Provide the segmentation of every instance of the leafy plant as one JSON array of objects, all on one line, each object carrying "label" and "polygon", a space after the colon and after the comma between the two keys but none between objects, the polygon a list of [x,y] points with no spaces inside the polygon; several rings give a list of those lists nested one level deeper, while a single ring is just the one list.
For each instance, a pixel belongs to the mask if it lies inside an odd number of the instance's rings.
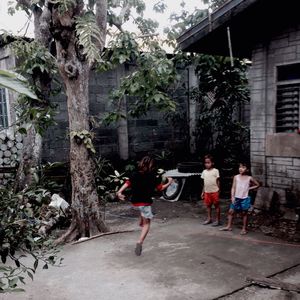
[{"label": "leafy plant", "polygon": [[0,86],[2,86],[9,89],[33,99],[37,100],[37,97],[28,86],[28,83],[25,78],[18,74],[5,70],[0,70]]},{"label": "leafy plant", "polygon": [[88,149],[93,153],[96,153],[96,151],[93,145],[92,140],[93,136],[92,133],[86,130],[81,130],[83,131],[71,131],[70,135],[72,139],[75,139],[76,143],[79,144],[83,143],[86,147]]},{"label": "leafy plant", "polygon": [[[51,95],[54,95],[61,89],[57,88],[60,84],[57,79],[53,79],[53,86],[49,95],[45,98],[43,91],[44,82],[41,82],[41,78],[51,83],[51,76],[55,76],[57,72],[57,68],[55,63],[55,59],[46,48],[36,41],[28,41],[21,38],[17,38],[10,46],[16,56],[23,63],[18,65],[16,70],[26,78],[30,86],[37,96],[38,97],[28,97],[28,95],[22,95],[18,97],[18,102],[15,108],[18,116],[17,126],[18,125],[22,134],[26,134],[26,133],[30,126],[34,126],[36,131],[40,134],[43,134],[48,127],[56,124],[54,120],[55,112],[55,106],[51,105],[49,101]],[[55,83],[57,87],[54,87]]]},{"label": "leafy plant", "polygon": [[55,5],[58,5],[59,9],[59,12],[62,14],[66,13],[69,9],[76,5],[76,0],[48,0],[50,4],[51,3]]},{"label": "leafy plant", "polygon": [[78,37],[78,43],[82,48],[82,52],[87,58],[90,63],[92,63],[95,61],[100,62],[101,60],[99,49],[96,42],[101,43],[102,39],[101,33],[96,21],[95,15],[91,11],[81,16],[76,19],[76,33]]},{"label": "leafy plant", "polygon": [[[46,190],[32,190],[28,189],[21,193],[15,194],[11,189],[0,189],[0,253],[2,264],[0,262],[0,293],[12,291],[23,291],[19,284],[25,284],[25,277],[33,278],[39,264],[43,263],[43,269],[47,269],[49,265],[60,265],[63,260],[58,258],[58,249],[52,246],[51,240],[46,240],[38,234],[39,220],[39,208],[43,200],[49,196]],[[24,258],[29,256],[33,259],[33,263],[28,263]]]},{"label": "leafy plant", "polygon": [[[176,107],[176,104],[169,94],[169,90],[170,86],[179,79],[174,63],[167,57],[166,52],[153,44],[150,46],[155,48],[148,52],[141,53],[138,58],[134,61],[136,67],[134,71],[130,73],[122,79],[120,87],[112,92],[111,97],[116,109],[113,113],[106,114],[104,121],[107,124],[122,118],[122,114],[118,112],[126,95],[129,106],[128,114],[134,117],[139,117],[146,114],[151,108],[157,108],[162,111],[175,111]],[[132,54],[128,53],[126,57],[129,60]],[[136,55],[134,51],[132,55]]]},{"label": "leafy plant", "polygon": [[108,201],[114,200],[117,191],[124,183],[127,178],[124,171],[121,173],[114,169],[114,168],[110,161],[103,157],[100,157],[95,159],[96,170],[95,175],[98,193],[104,203]]},{"label": "leafy plant", "polygon": [[199,81],[199,85],[193,92],[193,99],[198,102],[199,108],[199,112],[197,122],[197,129],[195,133],[197,142],[198,152],[201,156],[209,152],[214,154],[222,164],[227,161],[237,160],[241,158],[247,159],[249,154],[249,130],[248,126],[240,122],[237,116],[242,105],[249,102],[249,92],[247,78],[246,74],[247,66],[243,61],[235,60],[234,67],[231,67],[229,59],[221,57],[216,57],[205,55],[198,56],[196,71]]}]

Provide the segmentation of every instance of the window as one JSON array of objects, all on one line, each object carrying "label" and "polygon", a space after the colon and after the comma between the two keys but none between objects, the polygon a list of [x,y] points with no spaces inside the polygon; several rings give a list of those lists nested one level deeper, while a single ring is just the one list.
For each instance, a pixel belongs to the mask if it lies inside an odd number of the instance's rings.
[{"label": "window", "polygon": [[295,132],[299,130],[300,114],[300,64],[292,64],[290,65],[279,66],[277,69],[277,94],[276,117],[276,132]]},{"label": "window", "polygon": [[0,128],[7,128],[8,126],[8,117],[7,102],[6,91],[4,88],[0,88]]}]

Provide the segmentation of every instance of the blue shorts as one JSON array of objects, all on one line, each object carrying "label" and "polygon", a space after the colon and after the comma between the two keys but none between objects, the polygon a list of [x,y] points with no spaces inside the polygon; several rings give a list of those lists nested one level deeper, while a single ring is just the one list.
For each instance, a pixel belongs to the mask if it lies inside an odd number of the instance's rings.
[{"label": "blue shorts", "polygon": [[248,197],[244,199],[239,198],[235,198],[235,202],[233,203],[231,203],[230,208],[231,209],[235,211],[248,211],[251,206],[251,199],[248,195]]},{"label": "blue shorts", "polygon": [[147,219],[152,219],[153,217],[152,209],[150,205],[148,206],[138,206],[139,210],[140,210],[141,216]]}]

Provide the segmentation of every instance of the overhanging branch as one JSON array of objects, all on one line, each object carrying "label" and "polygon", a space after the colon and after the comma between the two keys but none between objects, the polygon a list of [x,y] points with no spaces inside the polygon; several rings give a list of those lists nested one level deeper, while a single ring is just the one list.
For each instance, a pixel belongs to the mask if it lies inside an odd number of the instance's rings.
[{"label": "overhanging branch", "polygon": [[19,5],[28,8],[26,9],[30,9],[32,4],[31,1],[32,0],[16,0]]},{"label": "overhanging branch", "polygon": [[96,0],[96,21],[101,33],[101,41],[97,43],[101,52],[102,52],[103,48],[104,48],[106,39],[107,21],[107,0]]}]

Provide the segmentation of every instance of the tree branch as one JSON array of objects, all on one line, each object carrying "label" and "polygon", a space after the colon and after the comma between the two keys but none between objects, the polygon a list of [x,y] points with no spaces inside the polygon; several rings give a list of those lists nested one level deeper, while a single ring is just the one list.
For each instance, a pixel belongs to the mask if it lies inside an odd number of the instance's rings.
[{"label": "tree branch", "polygon": [[137,39],[141,38],[152,37],[159,36],[159,33],[148,33],[150,34],[145,34],[137,36],[136,38],[139,38]]},{"label": "tree branch", "polygon": [[131,5],[128,3],[126,3],[122,8],[120,13],[118,17],[118,18],[120,21],[122,25],[124,22],[124,18],[127,13],[130,12]]},{"label": "tree branch", "polygon": [[101,53],[105,45],[107,29],[107,0],[96,0],[96,21],[101,33],[101,42],[99,43],[98,44]]},{"label": "tree branch", "polygon": [[31,4],[31,0],[16,0],[19,5],[28,8],[26,9],[30,9],[32,2]]},{"label": "tree branch", "polygon": [[39,34],[37,37],[40,42],[43,43],[44,46],[48,48],[49,47],[49,43],[52,37],[51,38],[50,26],[51,16],[51,12],[48,6],[48,0],[46,0],[45,3],[44,8],[40,16],[39,20],[40,24],[39,27]]}]

